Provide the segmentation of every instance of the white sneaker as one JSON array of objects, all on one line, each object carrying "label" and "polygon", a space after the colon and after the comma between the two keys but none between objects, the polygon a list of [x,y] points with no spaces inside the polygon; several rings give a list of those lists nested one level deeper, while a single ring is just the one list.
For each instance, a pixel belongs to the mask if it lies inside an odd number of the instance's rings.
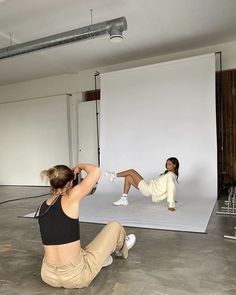
[{"label": "white sneaker", "polygon": [[113,201],[113,205],[118,206],[127,206],[128,204],[128,202],[127,197],[122,196],[118,201],[114,202]]},{"label": "white sneaker", "polygon": [[113,259],[111,255],[110,254],[104,263],[102,267],[105,267],[111,265],[113,261]]},{"label": "white sneaker", "polygon": [[[125,241],[125,242],[127,246],[128,250],[132,248],[134,245],[136,241],[136,236],[134,234],[130,234],[126,236]],[[115,251],[114,253],[115,255],[120,257],[121,255],[122,257],[122,253],[119,251]]]},{"label": "white sneaker", "polygon": [[116,177],[116,173],[115,172],[105,171],[105,174],[107,178],[110,182],[114,182],[114,180]]}]

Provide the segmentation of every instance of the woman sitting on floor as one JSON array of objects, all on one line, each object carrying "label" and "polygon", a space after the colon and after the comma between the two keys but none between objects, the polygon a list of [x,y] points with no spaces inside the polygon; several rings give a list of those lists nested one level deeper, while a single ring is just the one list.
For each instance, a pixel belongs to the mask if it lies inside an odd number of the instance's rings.
[{"label": "woman sitting on floor", "polygon": [[[111,254],[115,251],[115,255],[127,258],[129,249],[133,246],[136,240],[135,235],[132,234],[127,236],[124,229],[118,222],[114,221],[106,225],[93,241],[82,250],[80,240],[79,211],[81,199],[88,195],[94,187],[98,181],[100,176],[100,169],[94,165],[88,164],[79,164],[72,169],[63,165],[58,165],[42,172],[40,176],[48,178],[52,189],[51,196],[40,207],[36,216],[37,216],[39,223],[42,241],[44,248],[44,257],[41,270],[41,276],[43,281],[49,285],[54,287],[75,288],[82,288],[88,286],[95,277],[100,271],[102,267],[111,264],[113,260]],[[73,187],[72,183],[75,175],[83,170],[87,173],[85,178],[80,183]]]},{"label": "woman sitting on floor", "polygon": [[136,171],[133,169],[131,169],[117,173],[106,171],[106,176],[110,182],[113,182],[116,177],[124,177],[124,188],[122,197],[117,201],[112,204],[119,206],[128,206],[128,199],[127,195],[131,187],[132,186],[139,190],[143,196],[148,197],[152,197],[152,202],[158,202],[166,198],[168,203],[168,209],[171,211],[175,211],[175,202],[176,186],[176,182],[178,178],[179,162],[177,158],[171,157],[166,160],[166,171],[157,178],[148,182]]}]

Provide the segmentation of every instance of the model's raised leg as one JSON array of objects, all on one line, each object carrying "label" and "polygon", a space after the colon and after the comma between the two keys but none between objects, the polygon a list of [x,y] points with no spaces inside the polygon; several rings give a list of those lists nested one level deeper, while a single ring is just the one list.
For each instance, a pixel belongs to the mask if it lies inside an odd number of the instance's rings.
[{"label": "model's raised leg", "polygon": [[133,169],[128,169],[130,170],[122,171],[117,173],[106,171],[106,175],[109,181],[113,182],[116,177],[124,177],[124,188],[122,198],[112,204],[116,205],[128,205],[128,203],[127,196],[131,186],[136,187],[134,188],[138,189],[138,185],[139,183],[143,178],[138,172]]},{"label": "model's raised leg", "polygon": [[123,177],[125,178],[124,187],[124,193],[128,194],[130,187],[133,186],[137,189],[138,189],[138,185],[139,183],[143,178],[138,172],[133,169],[129,169],[129,170],[124,171],[117,173],[116,172],[116,177]]}]

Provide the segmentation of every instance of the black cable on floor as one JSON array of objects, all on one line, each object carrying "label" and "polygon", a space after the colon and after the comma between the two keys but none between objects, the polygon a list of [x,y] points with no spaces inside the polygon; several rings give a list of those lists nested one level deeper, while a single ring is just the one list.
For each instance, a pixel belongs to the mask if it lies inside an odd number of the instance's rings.
[{"label": "black cable on floor", "polygon": [[[52,193],[50,192],[48,193],[39,195],[28,197],[19,198],[8,200],[1,202],[0,201],[0,205],[6,203],[14,201],[16,201],[28,199],[40,197],[44,196],[49,195]],[[78,184],[82,181],[81,174],[82,173],[77,173],[75,179],[73,181],[73,186],[77,185]],[[90,194],[93,194],[96,190],[96,184],[95,186],[92,190]]]},{"label": "black cable on floor", "polygon": [[44,196],[49,195],[50,195],[50,191],[49,193],[39,195],[27,197],[12,199],[1,202],[0,201],[0,205],[6,203],[16,201],[22,200],[35,198]]}]

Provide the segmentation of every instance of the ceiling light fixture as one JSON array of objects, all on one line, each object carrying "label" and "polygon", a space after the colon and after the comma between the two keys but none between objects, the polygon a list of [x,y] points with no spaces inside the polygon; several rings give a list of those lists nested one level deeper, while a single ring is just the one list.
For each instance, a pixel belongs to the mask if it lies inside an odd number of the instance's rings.
[{"label": "ceiling light fixture", "polygon": [[125,17],[122,17],[95,24],[90,25],[85,27],[53,35],[30,41],[23,43],[13,45],[0,49],[0,59],[3,59],[27,53],[58,46],[67,44],[86,40],[91,39],[109,34],[111,42],[119,42],[123,40],[122,32],[127,30],[127,21]]}]

